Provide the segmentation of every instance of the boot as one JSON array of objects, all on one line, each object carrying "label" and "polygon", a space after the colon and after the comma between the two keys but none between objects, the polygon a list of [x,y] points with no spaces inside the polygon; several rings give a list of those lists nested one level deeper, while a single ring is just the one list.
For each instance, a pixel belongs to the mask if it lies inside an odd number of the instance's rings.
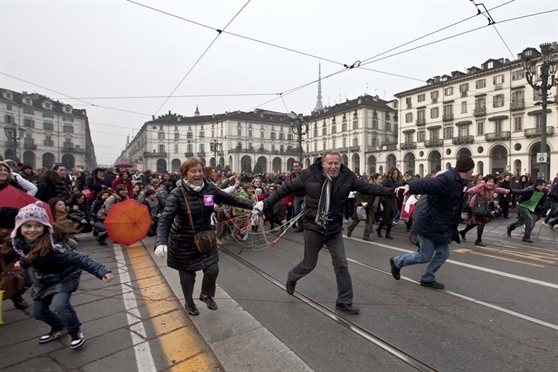
[{"label": "boot", "polygon": [[381,222],[380,222],[379,226],[376,230],[378,237],[382,238],[382,229],[384,226],[384,221],[383,221]]},{"label": "boot", "polygon": [[484,228],[484,225],[478,225],[477,228],[477,240],[475,241],[475,245],[478,246],[483,247],[487,246],[482,242],[482,236]]},{"label": "boot", "polygon": [[108,235],[109,234],[105,232],[101,234],[100,234],[96,240],[100,245],[105,246],[107,245],[106,241],[105,241]]},{"label": "boot", "polygon": [[388,224],[386,228],[386,231],[385,238],[389,239],[393,239],[393,238],[390,234],[391,230],[393,225],[389,224]]}]

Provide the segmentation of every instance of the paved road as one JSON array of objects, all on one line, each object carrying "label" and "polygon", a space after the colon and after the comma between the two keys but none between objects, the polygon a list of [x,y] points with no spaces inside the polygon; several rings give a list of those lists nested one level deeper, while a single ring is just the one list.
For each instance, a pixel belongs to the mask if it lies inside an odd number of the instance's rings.
[{"label": "paved road", "polygon": [[[30,317],[29,312],[13,309],[10,301],[3,302],[4,325],[0,326],[0,370],[5,371],[243,371],[403,371],[416,370],[402,360],[335,321],[335,316],[323,315],[297,297],[289,296],[281,286],[271,282],[232,257],[240,257],[281,281],[285,280],[288,270],[302,258],[302,235],[289,230],[276,246],[258,251],[244,250],[240,256],[237,243],[227,243],[220,256],[219,288],[216,298],[220,310],[213,312],[200,306],[200,316],[190,318],[184,313],[177,273],[152,255],[153,238],[131,247],[99,247],[90,236],[80,240],[80,250],[108,265],[116,274],[116,280],[107,285],[87,274],[83,274],[80,289],[72,298],[87,338],[85,345],[76,351],[70,349],[66,338],[39,346],[35,339],[49,329]],[[533,237],[535,245],[521,243],[518,230],[511,239],[504,236],[506,220],[496,220],[485,228],[485,248],[473,246],[476,232],[471,230],[469,241],[453,246],[453,255],[439,272],[438,279],[446,284],[447,291],[431,290],[418,285],[424,265],[404,268],[402,281],[394,281],[389,272],[389,257],[415,249],[400,224],[394,228],[394,241],[373,236],[374,242],[360,241],[363,227],[359,226],[345,242],[355,291],[355,304],[361,308],[361,314],[354,316],[339,314],[380,339],[419,359],[435,370],[446,371],[558,371],[558,234],[537,223]],[[324,249],[315,271],[298,283],[296,290],[334,311],[336,286],[329,255]]]}]

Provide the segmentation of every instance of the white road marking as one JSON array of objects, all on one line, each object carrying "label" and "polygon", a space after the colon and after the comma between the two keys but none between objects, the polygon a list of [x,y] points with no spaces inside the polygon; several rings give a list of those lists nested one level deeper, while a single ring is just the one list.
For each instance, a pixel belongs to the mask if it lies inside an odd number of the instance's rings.
[{"label": "white road marking", "polygon": [[[456,261],[452,260],[448,260],[445,262],[449,263],[464,267],[497,275],[526,282],[555,289],[558,289],[558,285],[556,284],[512,274],[479,266]],[[368,244],[375,245],[397,251],[408,253],[415,252],[407,249],[398,248],[383,244],[374,242],[363,241],[359,239],[355,238],[347,238],[345,235],[345,238],[350,239],[364,243]]]},{"label": "white road marking", "polygon": [[126,311],[127,320],[133,331],[130,332],[134,348],[137,368],[138,372],[151,372],[157,370],[150,349],[149,343],[139,335],[146,335],[145,329],[142,322],[138,322],[140,315],[137,309],[138,306],[134,292],[130,291],[130,287],[126,283],[130,282],[130,277],[125,265],[125,260],[120,244],[113,244],[116,259],[118,268],[118,274],[121,280],[121,286],[123,294],[123,300]]}]

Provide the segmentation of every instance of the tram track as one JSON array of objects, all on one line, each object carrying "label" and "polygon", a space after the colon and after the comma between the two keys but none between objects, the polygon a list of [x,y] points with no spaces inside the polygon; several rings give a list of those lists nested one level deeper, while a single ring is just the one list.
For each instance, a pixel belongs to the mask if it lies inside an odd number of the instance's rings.
[{"label": "tram track", "polygon": [[[480,300],[455,292],[447,290],[440,290],[440,292],[489,308],[539,325],[549,329],[558,330],[558,325],[553,323],[529,316],[525,314],[495,305],[485,301]],[[347,257],[347,260],[352,263],[370,270],[378,272],[391,277],[391,272],[371,265],[366,264],[354,259]],[[295,239],[284,236],[282,239],[302,246],[303,243]],[[401,279],[415,284],[420,285],[418,281],[402,276]],[[327,251],[322,250],[321,254],[328,254]]]},{"label": "tram track", "polygon": [[[438,371],[437,369],[411,354],[399,348],[388,341],[348,319],[331,310],[317,301],[296,290],[293,296],[312,308],[335,322],[387,352],[403,362],[420,371]],[[220,251],[268,281],[284,290],[286,283],[279,280],[238,255],[238,254],[225,247],[221,246]],[[301,244],[297,240],[282,238],[294,242]]]}]

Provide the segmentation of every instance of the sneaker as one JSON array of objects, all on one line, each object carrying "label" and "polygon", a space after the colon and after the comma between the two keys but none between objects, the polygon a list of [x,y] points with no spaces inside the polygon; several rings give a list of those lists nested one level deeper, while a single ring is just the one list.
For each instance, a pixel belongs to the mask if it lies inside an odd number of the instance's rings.
[{"label": "sneaker", "polygon": [[53,329],[47,334],[40,336],[39,341],[37,341],[41,344],[50,342],[55,340],[66,335],[68,331],[64,328],[62,328],[57,330]]},{"label": "sneaker", "polygon": [[293,295],[295,291],[296,282],[288,280],[287,279],[286,286],[286,290],[289,295]]},{"label": "sneaker", "polygon": [[436,289],[444,289],[445,287],[446,286],[442,283],[436,281],[430,282],[425,282],[421,280],[420,284],[421,286]]},{"label": "sneaker", "polygon": [[336,308],[337,310],[346,312],[350,314],[358,314],[360,310],[359,309],[359,308],[354,306],[351,304],[346,304],[336,303]]},{"label": "sneaker", "polygon": [[74,349],[78,348],[84,344],[85,340],[85,338],[82,332],[80,331],[78,331],[78,332],[70,334],[71,342],[70,341],[70,346],[73,350]]},{"label": "sneaker", "polygon": [[393,221],[392,224],[394,225],[398,225],[398,221]]},{"label": "sneaker", "polygon": [[391,273],[395,280],[400,280],[400,269],[397,268],[394,261],[394,257],[391,257],[389,261],[390,263],[391,269]]},{"label": "sneaker", "polygon": [[542,224],[542,225],[547,226],[548,226],[548,223],[547,223],[543,221]]},{"label": "sneaker", "polygon": [[530,239],[522,239],[523,242],[529,243],[533,243],[534,242]]}]

